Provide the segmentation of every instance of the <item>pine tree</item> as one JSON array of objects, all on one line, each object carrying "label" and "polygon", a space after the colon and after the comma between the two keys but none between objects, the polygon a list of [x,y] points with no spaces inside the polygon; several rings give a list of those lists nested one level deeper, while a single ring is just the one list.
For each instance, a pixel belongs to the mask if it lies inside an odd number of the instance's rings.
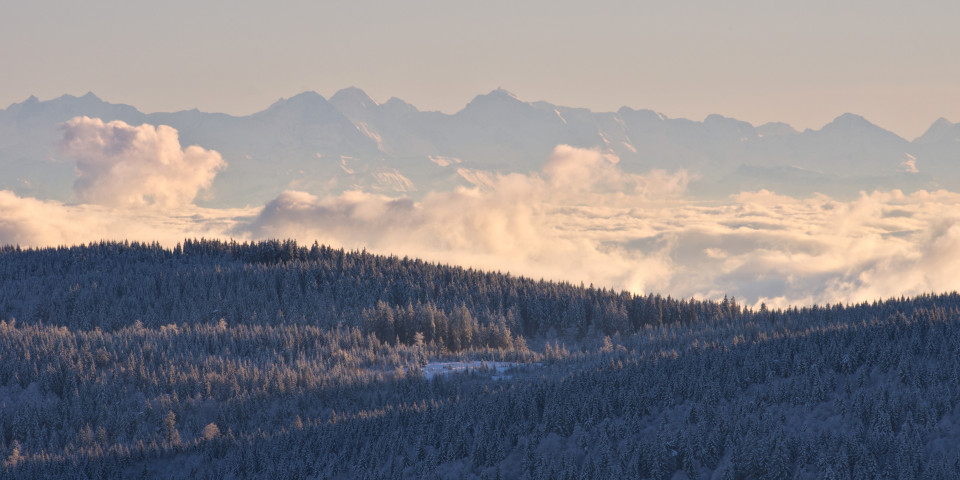
[{"label": "pine tree", "polygon": [[164,439],[170,446],[179,446],[181,442],[180,434],[176,426],[176,416],[173,411],[169,411],[164,418],[164,432],[165,436]]}]

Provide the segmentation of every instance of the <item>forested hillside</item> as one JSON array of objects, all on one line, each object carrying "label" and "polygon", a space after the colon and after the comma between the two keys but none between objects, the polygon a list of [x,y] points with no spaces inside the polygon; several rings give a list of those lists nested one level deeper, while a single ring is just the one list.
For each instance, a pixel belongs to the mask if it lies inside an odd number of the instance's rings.
[{"label": "forested hillside", "polygon": [[[718,302],[682,300],[540,281],[413,260],[276,241],[248,244],[194,239],[170,250],[155,244],[107,243],[39,250],[4,247],[0,255],[0,477],[7,478],[802,478],[956,478],[960,473],[960,327],[960,297],[955,293],[856,305],[777,310],[741,308],[733,299]],[[443,374],[440,361],[470,366],[467,373]]]}]

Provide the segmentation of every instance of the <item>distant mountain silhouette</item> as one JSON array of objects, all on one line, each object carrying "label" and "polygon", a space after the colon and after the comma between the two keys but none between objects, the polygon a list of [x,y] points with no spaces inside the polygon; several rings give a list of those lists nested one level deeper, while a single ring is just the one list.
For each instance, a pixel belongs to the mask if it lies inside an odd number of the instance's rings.
[{"label": "distant mountain silhouette", "polygon": [[525,102],[502,88],[476,97],[457,113],[425,112],[395,97],[380,105],[356,86],[336,92],[329,100],[312,91],[277,101],[263,111],[240,117],[194,110],[146,114],[129,105],[107,103],[91,93],[78,97],[67,95],[43,102],[33,96],[0,112],[0,188],[26,195],[71,201],[73,164],[57,152],[61,123],[80,115],[135,124],[166,124],[178,129],[183,146],[194,144],[219,151],[229,165],[215,180],[208,206],[260,205],[288,187],[323,194],[356,189],[415,196],[433,190],[468,184],[463,171],[524,172],[537,171],[558,143],[598,149],[620,156],[620,167],[629,172],[686,169],[700,179],[690,188],[693,194],[725,195],[741,188],[766,188],[803,195],[818,191],[851,192],[874,188],[957,188],[960,184],[960,125],[941,118],[923,135],[911,142],[852,113],[843,114],[820,129],[799,132],[783,122],[757,125],[714,114],[700,121],[668,117],[658,112],[623,107],[616,112],[595,112],[543,102]]}]

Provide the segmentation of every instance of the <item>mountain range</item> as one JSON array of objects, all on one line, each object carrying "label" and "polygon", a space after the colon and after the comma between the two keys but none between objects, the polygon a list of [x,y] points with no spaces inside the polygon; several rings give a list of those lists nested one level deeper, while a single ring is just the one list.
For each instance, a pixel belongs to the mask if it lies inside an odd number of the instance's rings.
[{"label": "mountain range", "polygon": [[852,113],[843,114],[818,130],[798,131],[784,123],[753,124],[715,114],[700,121],[669,117],[657,112],[623,107],[616,112],[601,112],[522,100],[502,88],[477,97],[454,115],[421,110],[395,97],[380,105],[359,88],[349,87],[327,99],[312,91],[277,101],[264,110],[244,117],[190,110],[170,113],[144,113],[129,105],[108,103],[91,93],[42,101],[33,96],[0,112],[0,187],[26,196],[71,201],[71,187],[75,178],[73,163],[58,151],[63,122],[80,115],[132,124],[170,125],[178,130],[182,146],[197,145],[220,152],[229,166],[216,177],[209,195],[197,203],[209,206],[261,205],[286,188],[331,195],[355,189],[416,198],[430,191],[448,189],[476,181],[477,173],[537,172],[558,144],[597,149],[618,156],[621,170],[637,173],[655,169],[688,171],[694,179],[688,192],[706,197],[763,188],[787,194],[805,195],[816,192],[850,196],[864,189],[887,188],[914,189],[960,188],[960,125],[940,118],[922,135],[911,142]]}]

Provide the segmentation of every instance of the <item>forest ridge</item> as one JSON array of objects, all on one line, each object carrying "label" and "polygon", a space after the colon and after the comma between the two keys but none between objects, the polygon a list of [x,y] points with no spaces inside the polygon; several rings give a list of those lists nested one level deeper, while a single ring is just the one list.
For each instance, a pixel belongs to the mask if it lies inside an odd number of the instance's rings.
[{"label": "forest ridge", "polygon": [[[620,292],[526,278],[289,241],[237,242],[189,239],[171,250],[155,244],[115,242],[45,249],[0,248],[0,444],[3,477],[267,478],[282,472],[289,478],[702,478],[789,477],[812,478],[951,478],[960,472],[960,456],[955,450],[957,378],[960,373],[960,295],[952,293],[856,304],[777,309],[740,307],[734,300],[700,301]],[[470,360],[469,373],[425,376],[421,370],[430,364]]]}]

